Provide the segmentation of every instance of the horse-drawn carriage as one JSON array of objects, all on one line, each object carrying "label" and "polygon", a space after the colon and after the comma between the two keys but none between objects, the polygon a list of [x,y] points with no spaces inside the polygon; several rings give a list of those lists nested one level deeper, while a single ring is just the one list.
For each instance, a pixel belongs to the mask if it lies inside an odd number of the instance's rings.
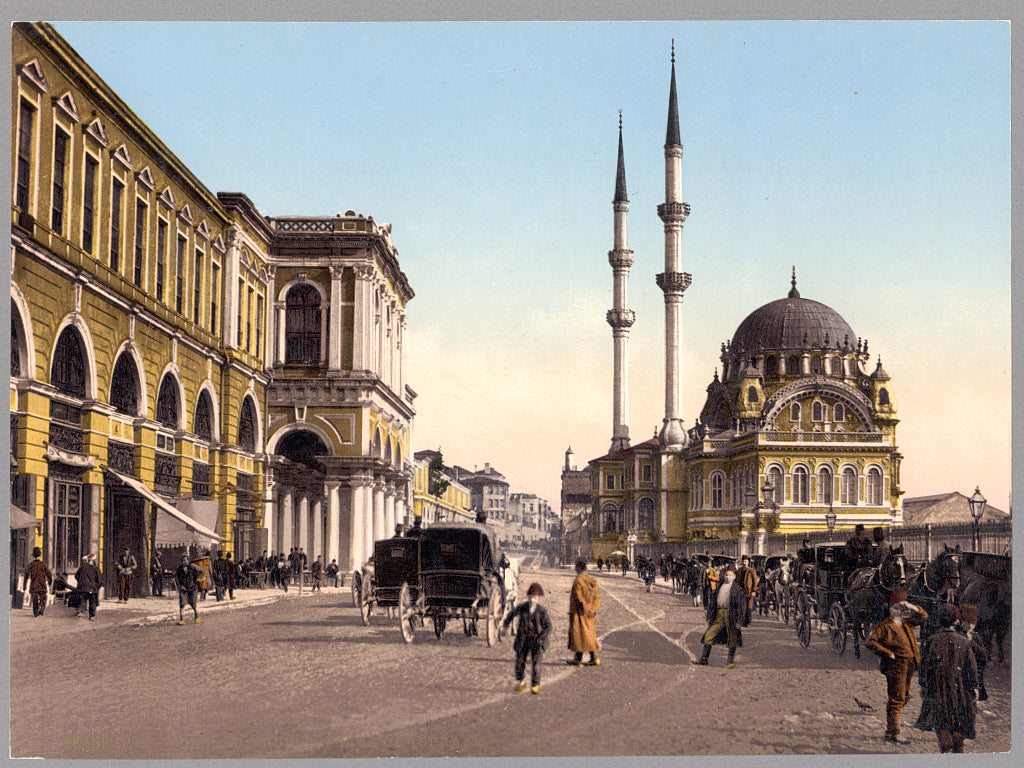
[{"label": "horse-drawn carriage", "polygon": [[792,606],[791,585],[791,564],[795,558],[787,552],[765,556],[752,556],[760,559],[755,561],[759,579],[755,597],[755,607],[762,616],[774,613],[780,620],[788,623]]},{"label": "horse-drawn carriage", "polygon": [[376,611],[383,610],[390,614],[390,609],[398,606],[402,585],[406,583],[416,583],[418,564],[418,538],[396,537],[375,542],[373,560],[354,574],[352,587],[353,603],[359,608],[363,625],[369,625],[371,615]]},{"label": "horse-drawn carriage", "polygon": [[435,525],[423,530],[418,539],[418,566],[415,577],[403,581],[398,590],[398,617],[403,639],[408,643],[412,641],[417,626],[423,626],[427,618],[431,619],[436,637],[440,640],[449,621],[461,619],[465,636],[477,635],[478,621],[484,620],[487,645],[492,645],[500,639],[503,617],[511,608],[516,596],[506,588],[505,576],[501,569],[493,530],[482,523]]}]

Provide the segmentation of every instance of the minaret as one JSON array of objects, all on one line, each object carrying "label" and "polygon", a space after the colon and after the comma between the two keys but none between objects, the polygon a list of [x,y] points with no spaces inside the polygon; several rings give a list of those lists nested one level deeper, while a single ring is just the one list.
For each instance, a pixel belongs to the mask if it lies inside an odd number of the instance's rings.
[{"label": "minaret", "polygon": [[634,312],[626,308],[626,288],[628,273],[633,261],[633,252],[627,248],[627,214],[629,205],[626,188],[622,134],[622,118],[620,109],[619,126],[618,161],[613,205],[614,217],[614,247],[607,255],[613,270],[613,308],[607,312],[606,318],[612,329],[613,343],[613,433],[610,452],[628,448],[630,444],[628,425],[627,395],[628,391],[627,352],[627,342],[630,328],[635,320]]},{"label": "minaret", "polygon": [[666,345],[665,366],[665,416],[659,437],[663,449],[669,452],[681,452],[689,441],[680,416],[680,352],[681,306],[684,292],[691,282],[691,275],[680,271],[681,235],[683,224],[690,212],[689,204],[682,202],[681,164],[683,149],[681,144],[676,89],[674,46],[673,39],[671,80],[665,150],[665,202],[656,209],[664,225],[665,241],[665,271],[657,275],[656,282],[663,292],[665,301],[665,333]]}]

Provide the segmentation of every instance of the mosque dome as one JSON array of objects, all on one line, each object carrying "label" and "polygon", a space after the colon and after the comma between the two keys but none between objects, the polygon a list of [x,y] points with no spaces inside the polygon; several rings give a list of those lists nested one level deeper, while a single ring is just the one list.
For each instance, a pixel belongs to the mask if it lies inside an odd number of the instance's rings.
[{"label": "mosque dome", "polygon": [[796,288],[794,275],[792,288],[786,298],[771,302],[755,310],[742,321],[732,338],[731,349],[738,351],[782,350],[844,346],[844,341],[851,349],[857,345],[857,336],[851,327],[839,313],[822,303],[801,297]]}]

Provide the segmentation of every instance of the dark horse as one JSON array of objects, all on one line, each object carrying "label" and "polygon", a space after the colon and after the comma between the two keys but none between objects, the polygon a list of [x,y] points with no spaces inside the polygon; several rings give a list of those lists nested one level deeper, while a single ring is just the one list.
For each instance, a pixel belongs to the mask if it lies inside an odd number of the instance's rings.
[{"label": "dark horse", "polygon": [[956,594],[961,585],[961,574],[960,570],[962,554],[959,545],[954,549],[944,545],[943,550],[935,559],[925,564],[910,581],[907,586],[908,599],[911,603],[921,606],[929,615],[928,621],[921,629],[921,638],[924,639],[938,628],[938,606],[944,603],[956,603]]},{"label": "dark horse", "polygon": [[878,567],[865,567],[857,569],[850,575],[845,593],[846,610],[853,636],[855,657],[860,658],[860,645],[872,627],[885,616],[888,604],[888,596],[893,590],[905,588],[911,570],[901,546],[892,551]]},{"label": "dark horse", "polygon": [[1006,556],[965,553],[964,561],[961,565],[961,586],[957,596],[958,605],[973,605],[977,607],[978,621],[975,630],[981,638],[987,654],[991,657],[991,645],[994,638],[997,645],[999,663],[1004,662],[1004,642],[1011,626],[1011,589],[1010,558]]}]

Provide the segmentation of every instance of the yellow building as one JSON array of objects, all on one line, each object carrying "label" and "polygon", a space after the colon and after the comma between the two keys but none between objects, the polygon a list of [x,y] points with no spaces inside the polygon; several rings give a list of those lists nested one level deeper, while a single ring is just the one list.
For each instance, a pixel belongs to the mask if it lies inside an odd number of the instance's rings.
[{"label": "yellow building", "polygon": [[442,474],[449,485],[440,497],[430,494],[430,463],[438,453],[434,451],[427,450],[415,452],[415,477],[413,495],[414,515],[425,527],[433,523],[459,521],[472,522],[477,518],[471,507],[471,496],[469,488],[456,480],[452,471],[446,467]]},{"label": "yellow building", "polygon": [[[331,218],[275,218],[262,216],[243,193],[212,193],[48,24],[15,24],[12,35],[11,500],[38,521],[28,544],[42,546],[45,561],[57,572],[74,572],[83,554],[97,552],[108,593],[113,585],[113,557],[128,546],[144,574],[153,549],[186,544],[225,549],[238,559],[303,546],[311,562],[319,554],[350,568],[394,522],[408,516],[413,471],[408,460],[415,394],[405,383],[403,355],[406,304],[413,296],[391,241],[391,226],[351,212]],[[148,592],[145,576],[135,579],[134,593]]]}]

